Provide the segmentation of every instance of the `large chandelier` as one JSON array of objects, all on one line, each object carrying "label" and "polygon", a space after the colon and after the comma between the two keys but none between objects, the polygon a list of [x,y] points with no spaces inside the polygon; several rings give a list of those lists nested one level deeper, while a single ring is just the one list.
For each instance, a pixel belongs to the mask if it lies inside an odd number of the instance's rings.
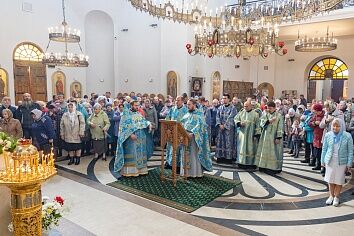
[{"label": "large chandelier", "polygon": [[136,9],[146,12],[155,17],[170,20],[181,23],[190,24],[196,24],[206,22],[215,28],[219,27],[223,24],[230,26],[235,23],[245,28],[249,28],[258,27],[262,25],[272,26],[288,22],[292,22],[305,20],[317,15],[336,9],[340,4],[349,0],[267,0],[247,2],[246,0],[239,0],[237,4],[222,6],[212,10],[208,5],[208,0],[129,0]]},{"label": "large chandelier", "polygon": [[[63,21],[60,27],[52,27],[48,28],[49,34],[49,41],[46,49],[45,54],[42,60],[42,63],[50,66],[55,66],[76,67],[88,67],[89,63],[88,62],[88,56],[84,54],[80,44],[80,31],[76,29],[71,29],[66,21],[65,8],[64,0],[62,0],[63,17]],[[60,42],[65,44],[65,53],[52,53],[54,52],[48,53],[47,51],[51,42],[51,41]],[[77,43],[81,52],[80,54],[76,54],[69,52],[68,47],[68,43]]]},{"label": "large chandelier", "polygon": [[304,38],[300,39],[300,34],[298,34],[298,39],[295,43],[295,50],[299,52],[320,52],[331,51],[337,49],[337,46],[338,40],[334,37],[333,32],[331,36],[329,34],[329,28],[327,28],[327,33],[325,37],[310,38],[306,36]]},{"label": "large chandelier", "polygon": [[195,29],[195,44],[193,49],[191,44],[186,45],[187,50],[190,55],[203,55],[211,58],[215,56],[224,57],[234,57],[238,58],[241,56],[244,58],[249,58],[252,56],[260,56],[263,58],[267,58],[272,53],[282,56],[288,53],[284,42],[278,40],[278,27],[271,28],[247,29],[236,29],[235,27],[219,29],[219,28],[212,31],[210,27],[208,32],[206,25],[203,29],[200,25],[198,33],[198,25]]}]

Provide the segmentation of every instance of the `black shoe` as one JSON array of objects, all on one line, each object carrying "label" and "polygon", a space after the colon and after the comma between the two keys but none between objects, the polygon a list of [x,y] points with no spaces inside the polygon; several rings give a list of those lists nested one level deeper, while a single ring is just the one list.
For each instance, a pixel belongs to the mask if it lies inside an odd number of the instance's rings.
[{"label": "black shoe", "polygon": [[288,154],[293,154],[293,151],[289,151]]},{"label": "black shoe", "polygon": [[321,167],[319,166],[315,166],[317,167],[312,168],[312,170],[321,170]]},{"label": "black shoe", "polygon": [[323,167],[320,172],[321,174],[325,174],[326,170],[324,167]]},{"label": "black shoe", "polygon": [[74,164],[75,160],[75,158],[74,157],[70,157],[70,161],[69,161],[68,165],[70,165]]},{"label": "black shoe", "polygon": [[303,163],[310,163],[310,160],[308,159],[306,159],[299,162]]},{"label": "black shoe", "polygon": [[103,156],[102,154],[102,159],[103,161],[107,161],[107,160],[106,156]]},{"label": "black shoe", "polygon": [[164,168],[167,169],[172,169],[172,166],[169,165],[168,162],[165,162]]},{"label": "black shoe", "polygon": [[311,160],[309,164],[309,166],[316,166],[316,160]]},{"label": "black shoe", "polygon": [[75,165],[79,165],[80,163],[80,157],[76,157],[75,164]]}]

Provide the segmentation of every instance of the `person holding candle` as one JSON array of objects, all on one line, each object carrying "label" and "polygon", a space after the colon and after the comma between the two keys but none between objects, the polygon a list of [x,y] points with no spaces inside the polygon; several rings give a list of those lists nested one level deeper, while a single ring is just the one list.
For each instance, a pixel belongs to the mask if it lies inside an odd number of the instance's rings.
[{"label": "person holding candle", "polygon": [[18,139],[23,137],[23,132],[21,124],[19,120],[13,118],[13,114],[11,110],[9,109],[3,109],[1,113],[3,118],[3,119],[0,120],[0,131],[4,132],[13,137]]},{"label": "person holding candle", "polygon": [[79,165],[80,161],[81,153],[81,140],[84,136],[86,122],[82,113],[76,110],[76,106],[74,102],[68,102],[68,111],[63,114],[60,125],[60,133],[61,139],[65,141],[64,149],[69,152],[70,161],[69,161],[68,165],[73,165],[71,164]]}]

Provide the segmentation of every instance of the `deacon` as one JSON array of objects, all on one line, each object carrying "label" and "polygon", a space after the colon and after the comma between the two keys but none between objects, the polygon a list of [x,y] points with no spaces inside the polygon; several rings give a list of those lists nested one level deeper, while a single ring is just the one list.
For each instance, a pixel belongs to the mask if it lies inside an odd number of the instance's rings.
[{"label": "deacon", "polygon": [[237,114],[234,120],[237,128],[237,162],[239,167],[245,169],[256,169],[255,161],[255,157],[257,149],[257,141],[259,137],[260,133],[259,122],[259,114],[254,110],[252,105],[250,101],[246,101],[244,104],[244,108]]},{"label": "deacon", "polygon": [[[203,113],[197,108],[197,101],[193,99],[189,99],[187,103],[188,109],[188,113],[182,118],[182,122],[183,126],[188,133],[190,137],[189,153],[189,168],[188,173],[189,177],[202,177],[204,169],[205,170],[211,173],[212,169],[212,163],[210,151],[209,141],[207,127]],[[183,174],[184,169],[182,167],[181,171],[181,175],[185,175]],[[181,158],[182,163],[184,158]],[[182,152],[183,157],[184,152]]]},{"label": "deacon", "polygon": [[260,119],[260,127],[262,130],[256,156],[256,163],[260,171],[272,175],[282,172],[283,156],[283,145],[282,140],[284,123],[282,115],[276,111],[276,107],[275,103],[271,101],[267,103],[268,110]]},{"label": "deacon", "polygon": [[230,103],[230,94],[223,94],[223,105],[218,108],[216,120],[216,126],[218,129],[216,148],[215,156],[217,160],[217,162],[232,163],[233,159],[235,159],[236,155],[236,143],[235,134],[234,117],[236,116],[237,112],[236,108]]},{"label": "deacon", "polygon": [[[176,105],[172,107],[166,117],[166,120],[171,120],[180,122],[185,114],[189,111],[188,110],[184,103],[182,96],[178,96],[176,99]],[[166,149],[166,159],[165,168],[171,169],[172,165],[172,145],[168,142]],[[180,167],[180,153],[181,149],[180,145],[177,149],[176,154],[177,163],[177,167]]]},{"label": "deacon", "polygon": [[119,131],[118,135],[117,150],[114,166],[114,171],[116,172],[120,171],[122,176],[136,176],[148,174],[147,164],[147,160],[152,156],[153,150],[153,143],[151,138],[147,134],[152,131],[152,127],[151,123],[144,118],[138,111],[139,105],[137,101],[132,101],[130,105],[131,105],[131,110],[125,109],[121,117]]}]

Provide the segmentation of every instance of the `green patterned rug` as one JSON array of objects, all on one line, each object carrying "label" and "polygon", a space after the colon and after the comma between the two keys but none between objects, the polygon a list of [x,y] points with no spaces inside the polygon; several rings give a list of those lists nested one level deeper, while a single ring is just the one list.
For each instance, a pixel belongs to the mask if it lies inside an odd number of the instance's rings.
[{"label": "green patterned rug", "polygon": [[[203,178],[192,178],[188,179],[188,182],[181,180],[177,182],[177,188],[173,187],[172,181],[160,182],[160,168],[156,168],[149,171],[148,175],[136,177],[127,177],[117,181],[108,184],[108,185],[148,199],[189,213],[194,211],[212,201],[223,194],[227,191],[241,184],[241,181],[235,181],[220,177],[213,176],[205,174]],[[165,170],[165,175],[171,176],[171,170]]]}]

